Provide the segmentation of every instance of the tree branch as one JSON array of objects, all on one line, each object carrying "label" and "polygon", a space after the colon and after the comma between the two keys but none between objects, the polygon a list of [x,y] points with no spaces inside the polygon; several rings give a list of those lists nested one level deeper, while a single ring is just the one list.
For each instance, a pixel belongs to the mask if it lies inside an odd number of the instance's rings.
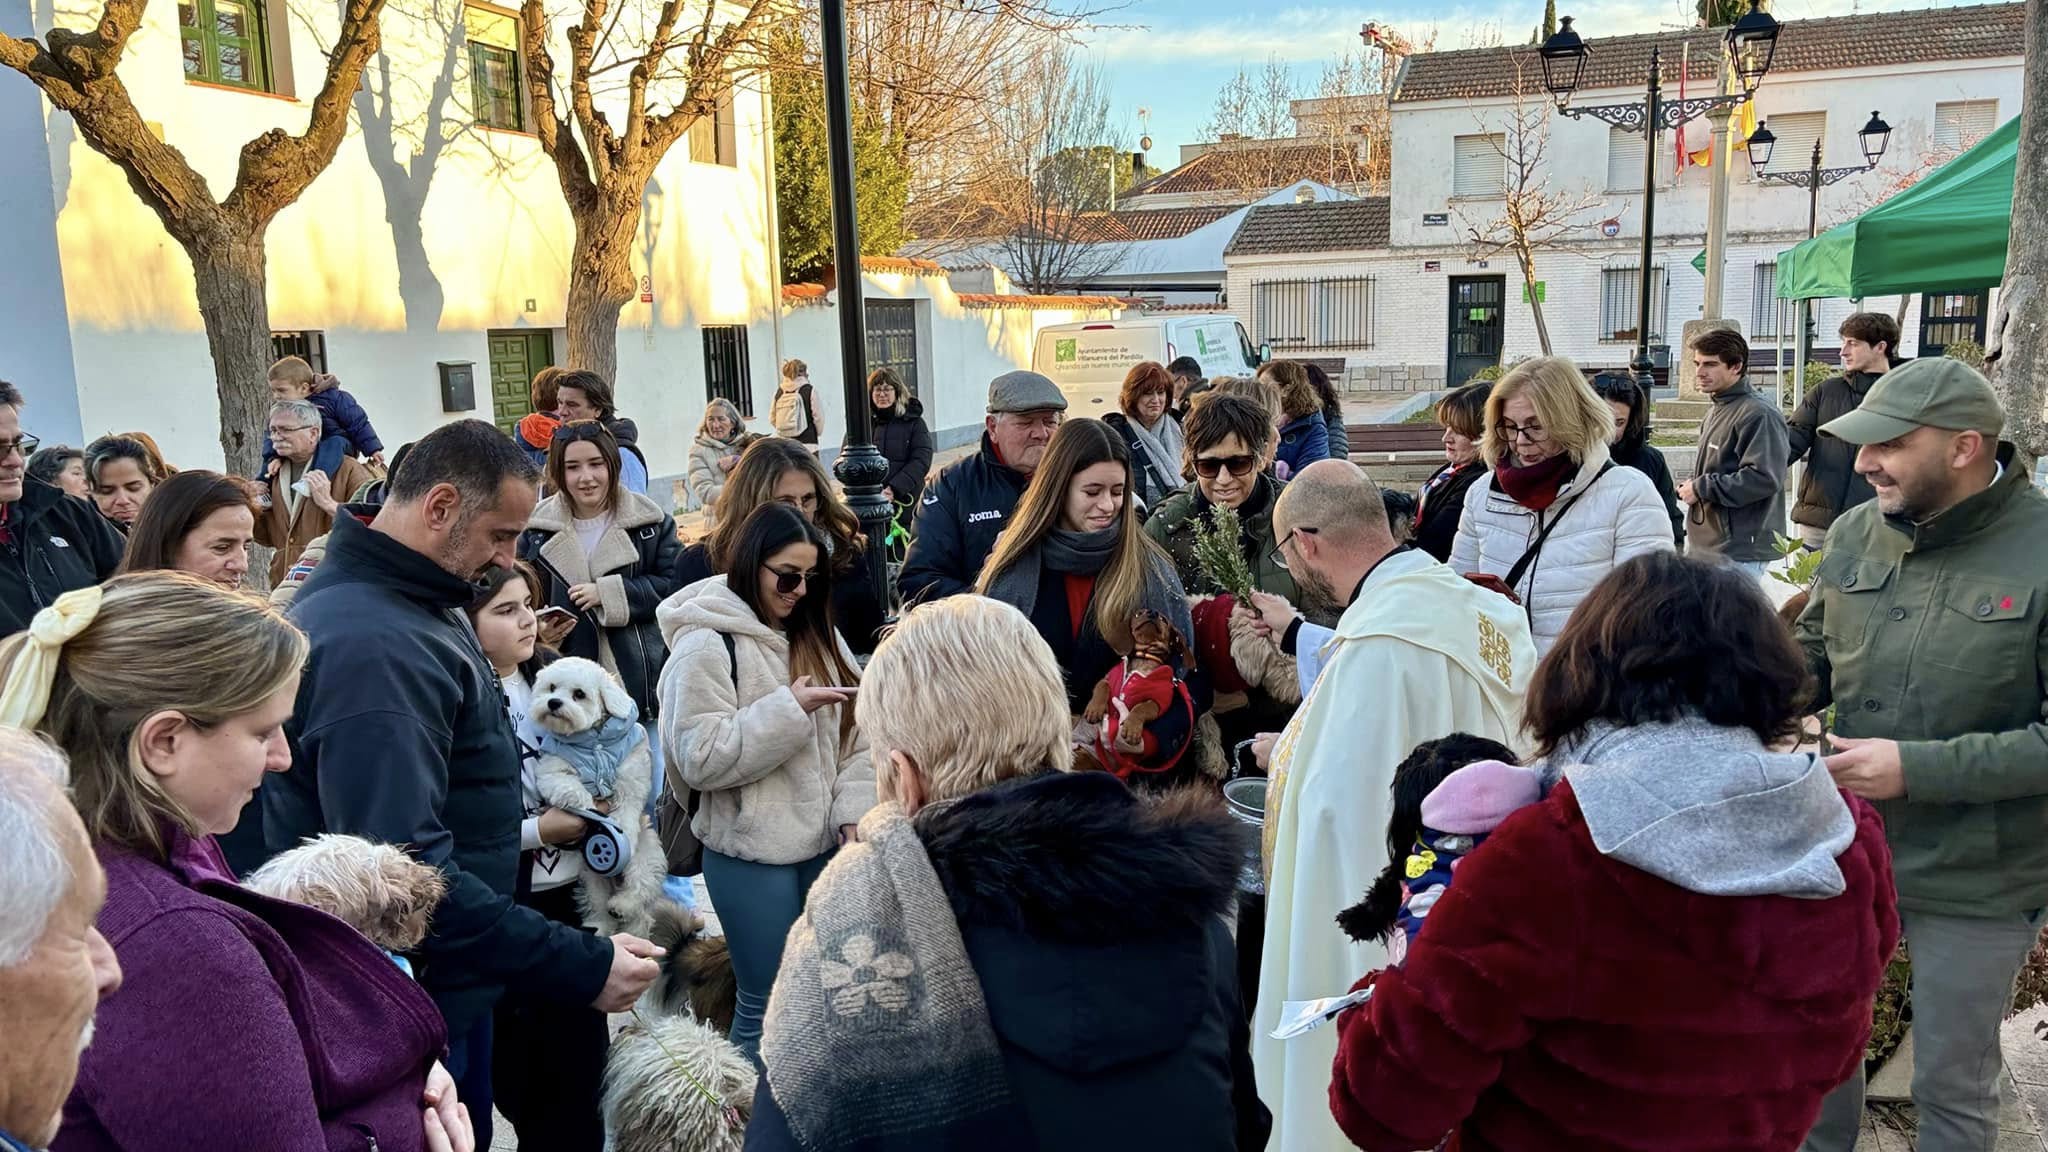
[{"label": "tree branch", "polygon": [[566,200],[573,213],[582,211],[595,201],[596,189],[592,171],[570,125],[560,114],[554,95],[554,63],[547,46],[548,21],[540,0],[524,0],[521,14],[527,70],[528,94],[537,136],[544,150],[552,159]]},{"label": "tree branch", "polygon": [[243,145],[235,185],[221,205],[231,217],[252,228],[262,229],[283,208],[296,201],[315,178],[331,163],[347,131],[349,108],[367,63],[380,47],[379,19],[386,0],[349,0],[338,38],[321,88],[312,101],[309,121],[303,133],[294,137],[276,128]]}]

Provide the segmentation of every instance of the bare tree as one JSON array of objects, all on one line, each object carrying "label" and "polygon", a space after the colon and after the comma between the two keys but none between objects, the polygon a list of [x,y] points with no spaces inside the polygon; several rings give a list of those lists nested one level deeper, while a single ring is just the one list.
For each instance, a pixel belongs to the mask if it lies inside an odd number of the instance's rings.
[{"label": "bare tree", "polygon": [[2048,0],[2028,0],[2022,116],[2007,267],[1988,350],[1998,364],[1996,386],[2008,417],[2007,434],[2030,457],[2048,454],[2048,308]]},{"label": "bare tree", "polygon": [[[521,10],[529,98],[539,142],[553,161],[574,227],[566,312],[567,364],[616,379],[618,316],[637,288],[631,263],[650,180],[664,157],[700,118],[716,116],[719,102],[743,76],[757,76],[771,66],[770,30],[779,17],[795,14],[791,0],[748,0],[731,4],[706,3],[685,25],[685,0],[599,0],[580,0],[577,22],[563,31],[570,50],[565,109],[558,102],[555,61],[550,51],[552,21],[540,0],[524,0]],[[651,107],[658,100],[669,105],[665,112]],[[623,113],[622,125],[614,127],[613,114]]]},{"label": "bare tree", "polygon": [[1042,101],[1009,103],[994,110],[991,120],[998,132],[994,166],[1000,181],[1001,236],[995,247],[1003,266],[1028,292],[1061,293],[1114,268],[1122,255],[1119,244],[1104,242],[1096,219],[1084,214],[1090,205],[1102,199],[1105,176],[1073,158],[1104,147],[1121,152],[1127,143],[1111,125],[1109,89],[1100,66],[1081,64],[1072,48],[1052,42],[1006,77],[1006,82],[1043,95]]},{"label": "bare tree", "polygon": [[[1391,155],[1387,89],[1401,55],[1389,39],[1378,52],[1351,51],[1325,64],[1315,86],[1298,88],[1287,65],[1273,57],[1255,72],[1243,68],[1220,89],[1203,135],[1214,143],[1209,166],[1218,173],[1218,202],[1247,203],[1297,180],[1310,179],[1348,191],[1372,195],[1384,194],[1389,184]],[[1295,103],[1305,97],[1313,102],[1298,111]]]},{"label": "bare tree", "polygon": [[94,28],[86,32],[53,27],[43,41],[0,35],[0,64],[22,73],[44,93],[54,108],[69,114],[81,138],[125,173],[134,192],[158,217],[192,262],[198,302],[216,374],[223,448],[229,470],[253,475],[260,460],[260,432],[268,399],[264,383],[272,355],[266,296],[265,238],[270,221],[298,198],[333,159],[346,132],[350,98],[379,42],[378,20],[385,0],[347,0],[322,86],[312,100],[306,129],[297,136],[275,128],[242,145],[235,181],[225,196],[217,199],[204,178],[178,149],[157,137],[116,71],[126,47],[142,20],[148,0],[106,0]]},{"label": "bare tree", "polygon": [[[1540,347],[1547,356],[1552,350],[1536,268],[1536,254],[1586,230],[1594,222],[1602,197],[1589,187],[1574,190],[1553,188],[1547,159],[1550,107],[1543,101],[1530,99],[1518,77],[1514,100],[1504,124],[1490,126],[1482,120],[1480,128],[1504,165],[1504,193],[1499,214],[1477,224],[1460,212],[1460,219],[1479,259],[1506,253],[1512,255],[1522,273]],[[1491,130],[1503,126],[1505,133]]]}]

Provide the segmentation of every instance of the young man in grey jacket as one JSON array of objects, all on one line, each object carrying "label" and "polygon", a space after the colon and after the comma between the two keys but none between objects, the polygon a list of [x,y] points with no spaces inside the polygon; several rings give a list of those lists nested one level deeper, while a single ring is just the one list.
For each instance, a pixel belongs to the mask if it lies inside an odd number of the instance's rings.
[{"label": "young man in grey jacket", "polygon": [[1786,421],[1773,403],[1755,392],[1745,378],[1749,349],[1741,334],[1731,329],[1715,329],[1699,334],[1691,348],[1700,389],[1712,399],[1713,407],[1702,423],[1693,477],[1679,487],[1678,497],[1687,507],[1687,553],[1699,556],[1719,556],[1761,577],[1767,565],[1777,557],[1776,538],[1785,528],[1784,490],[1790,448]]}]

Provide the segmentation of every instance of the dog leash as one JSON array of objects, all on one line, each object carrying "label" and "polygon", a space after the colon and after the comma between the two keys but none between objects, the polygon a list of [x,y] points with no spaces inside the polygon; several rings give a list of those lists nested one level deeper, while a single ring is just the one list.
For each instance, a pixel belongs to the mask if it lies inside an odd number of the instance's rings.
[{"label": "dog leash", "polygon": [[686,1081],[714,1107],[720,1111],[728,1132],[737,1132],[744,1126],[737,1106],[724,1102],[692,1073],[681,1059],[664,1043],[636,1006],[631,1011],[632,1017]]}]

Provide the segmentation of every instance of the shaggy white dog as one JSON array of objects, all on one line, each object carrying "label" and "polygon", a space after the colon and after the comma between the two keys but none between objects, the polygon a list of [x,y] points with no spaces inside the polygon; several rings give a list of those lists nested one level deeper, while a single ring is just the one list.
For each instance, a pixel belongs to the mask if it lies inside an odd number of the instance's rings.
[{"label": "shaggy white dog", "polygon": [[631,851],[623,873],[607,878],[586,867],[578,884],[586,923],[601,935],[627,932],[645,938],[651,930],[666,874],[666,855],[646,810],[653,779],[652,759],[633,699],[598,663],[580,658],[565,658],[546,667],[536,678],[529,716],[543,732],[535,776],[538,793],[549,806],[603,812],[621,829]]},{"label": "shaggy white dog", "polygon": [[607,1061],[603,1107],[613,1133],[614,1152],[741,1152],[758,1078],[752,1063],[712,1026],[685,1015],[649,1017],[643,1013],[614,1038]]}]

